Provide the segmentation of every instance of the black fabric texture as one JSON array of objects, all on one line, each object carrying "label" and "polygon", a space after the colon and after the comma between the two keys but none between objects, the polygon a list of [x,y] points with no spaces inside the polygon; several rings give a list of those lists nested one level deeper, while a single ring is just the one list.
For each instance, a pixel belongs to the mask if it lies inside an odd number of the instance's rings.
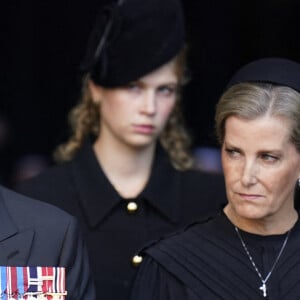
[{"label": "black fabric texture", "polygon": [[288,59],[276,57],[272,57],[268,58],[263,58],[249,63],[238,70],[233,76],[227,86],[229,88],[234,85],[239,83],[248,82],[255,82],[270,83],[280,85],[287,86],[295,90],[300,93],[300,64],[294,61]]},{"label": "black fabric texture", "polygon": [[[299,249],[300,225],[299,220],[292,230],[286,247],[267,283],[267,298],[264,298],[260,287],[262,283],[244,250],[232,224],[222,212],[219,215],[205,222],[199,222],[178,233],[161,240],[142,251],[145,255],[143,263],[136,278],[132,291],[131,300],[141,299],[146,300],[167,300],[222,299],[227,300],[266,299],[279,300],[300,298],[300,264]],[[268,274],[287,234],[266,236],[256,235],[241,231],[249,250],[264,278]],[[178,296],[170,294],[166,295],[166,290],[177,290]],[[155,298],[151,296],[155,289]]]},{"label": "black fabric texture", "polygon": [[85,57],[81,65],[81,71],[91,73],[91,77],[95,83],[107,87],[114,87],[121,86],[137,79],[152,71],[171,60],[180,50],[184,44],[184,38],[185,34],[183,13],[181,5],[178,0],[125,0],[118,4],[115,0],[101,8],[90,36]]}]

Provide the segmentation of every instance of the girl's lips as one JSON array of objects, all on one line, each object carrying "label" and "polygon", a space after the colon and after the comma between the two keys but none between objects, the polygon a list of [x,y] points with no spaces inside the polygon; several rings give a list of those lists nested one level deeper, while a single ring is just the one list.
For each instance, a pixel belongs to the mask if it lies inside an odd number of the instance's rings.
[{"label": "girl's lips", "polygon": [[135,125],[133,126],[135,131],[135,132],[145,134],[152,134],[154,130],[154,126],[150,125],[146,125],[140,124],[142,125]]}]

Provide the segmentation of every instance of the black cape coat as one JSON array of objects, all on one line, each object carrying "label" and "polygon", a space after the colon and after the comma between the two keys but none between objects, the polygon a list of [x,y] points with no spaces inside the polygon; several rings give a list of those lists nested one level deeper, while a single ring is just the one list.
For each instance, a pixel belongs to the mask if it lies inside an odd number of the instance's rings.
[{"label": "black cape coat", "polygon": [[[202,299],[217,300],[252,300],[257,299],[290,300],[300,299],[300,222],[298,221],[290,233],[286,246],[267,282],[267,297],[263,297],[261,288],[262,283],[247,255],[235,230],[234,226],[222,212],[219,215],[203,223],[197,223],[180,232],[167,237],[145,248],[142,253],[145,257],[136,276],[132,290],[130,300],[198,300]],[[269,272],[279,253],[287,234],[280,235],[262,236],[248,233],[240,230],[241,234],[254,261],[264,279]]]},{"label": "black cape coat", "polygon": [[0,266],[47,266],[51,267],[58,266],[66,268],[66,289],[68,293],[66,300],[95,300],[95,291],[91,276],[86,248],[81,237],[77,221],[73,217],[54,206],[31,199],[0,186]]},{"label": "black cape coat", "polygon": [[157,151],[150,179],[144,190],[134,201],[139,206],[135,213],[128,213],[127,208],[128,200],[122,199],[111,184],[103,172],[94,154],[91,144],[87,143],[72,161],[53,168],[33,179],[19,186],[18,190],[25,194],[53,204],[65,210],[78,218],[84,233],[87,244],[96,285],[98,299],[109,300],[118,300],[127,299],[131,282],[138,267],[132,264],[132,258],[144,244],[163,235],[174,231],[206,214],[219,208],[222,203],[226,203],[223,176],[195,171],[182,172],[174,169],[171,165],[165,153],[159,147]]}]

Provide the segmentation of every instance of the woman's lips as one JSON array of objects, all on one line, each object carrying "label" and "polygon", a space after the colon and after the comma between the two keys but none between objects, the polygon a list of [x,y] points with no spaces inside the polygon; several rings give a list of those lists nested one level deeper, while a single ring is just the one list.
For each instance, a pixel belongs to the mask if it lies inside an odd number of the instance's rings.
[{"label": "woman's lips", "polygon": [[255,200],[259,200],[263,198],[263,196],[258,194],[252,194],[238,193],[239,197],[243,199],[244,200],[251,201]]}]

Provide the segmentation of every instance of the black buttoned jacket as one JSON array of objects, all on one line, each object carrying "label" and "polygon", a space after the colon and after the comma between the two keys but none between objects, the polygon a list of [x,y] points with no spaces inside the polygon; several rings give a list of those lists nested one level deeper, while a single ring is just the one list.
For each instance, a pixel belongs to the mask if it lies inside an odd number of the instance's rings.
[{"label": "black buttoned jacket", "polygon": [[97,299],[110,300],[122,300],[127,298],[131,282],[137,268],[132,263],[132,258],[144,244],[161,236],[176,230],[190,222],[202,217],[219,208],[221,204],[225,203],[225,196],[223,176],[197,171],[177,171],[171,165],[166,154],[158,147],[150,179],[144,190],[136,199],[130,199],[137,203],[137,210],[133,213],[129,213],[127,209],[128,202],[121,198],[109,181],[101,169],[90,144],[86,143],[73,160],[62,165],[54,167],[33,179],[20,185],[17,189],[23,193],[53,204],[76,216],[80,223],[87,243],[94,277],[96,283]]}]

